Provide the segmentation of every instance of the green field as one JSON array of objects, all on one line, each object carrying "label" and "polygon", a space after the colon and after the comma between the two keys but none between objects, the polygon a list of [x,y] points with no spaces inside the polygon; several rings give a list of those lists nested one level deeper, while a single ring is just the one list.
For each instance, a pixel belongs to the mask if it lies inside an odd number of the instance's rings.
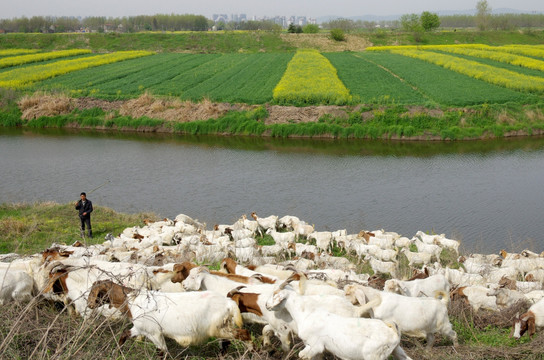
[{"label": "green field", "polygon": [[533,96],[488,83],[444,68],[418,59],[413,59],[395,54],[383,53],[365,53],[363,57],[386,68],[405,81],[418,89],[429,98],[439,104],[449,106],[467,106],[485,103],[532,102],[536,100]]},{"label": "green field", "polygon": [[[70,73],[34,84],[33,90],[61,90],[69,92],[73,96],[90,96],[111,100],[137,97],[146,91],[155,95],[173,96],[195,101],[205,98],[218,102],[239,102],[253,104],[272,102],[272,91],[281,78],[293,54],[288,53],[234,54],[194,54],[164,53]],[[538,94],[525,93],[488,83],[424,61],[386,52],[366,52],[356,53],[344,52],[324,54],[338,72],[338,76],[354,98],[353,103],[452,106],[467,106],[481,104],[513,102],[520,103],[533,103],[539,100]],[[532,76],[543,76],[543,72],[496,61],[463,55],[447,54],[462,59],[471,59],[498,69],[505,69]],[[299,81],[312,83],[312,75],[317,82],[320,74],[313,73]]]},{"label": "green field", "polygon": [[106,65],[96,69],[89,69],[61,76],[43,82],[34,89],[67,90],[76,96],[91,96],[107,99],[112,99],[136,97],[145,91],[158,95],[174,96],[196,101],[207,98],[213,101],[226,102],[265,103],[272,100],[272,90],[281,77],[292,55],[288,53],[258,54],[158,54],[150,57]]},{"label": "green field", "polygon": [[410,86],[407,82],[399,78],[385,68],[380,66],[374,62],[365,54],[327,53],[325,55],[329,60],[338,70],[338,76],[350,90],[353,96],[358,97],[359,101],[363,103],[423,104],[429,100],[424,94]]}]

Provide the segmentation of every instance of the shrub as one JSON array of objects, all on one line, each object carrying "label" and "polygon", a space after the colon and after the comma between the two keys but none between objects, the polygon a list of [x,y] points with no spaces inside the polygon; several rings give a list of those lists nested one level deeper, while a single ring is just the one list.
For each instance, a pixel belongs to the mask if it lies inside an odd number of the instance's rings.
[{"label": "shrub", "polygon": [[344,31],[340,29],[332,29],[330,32],[331,39],[335,41],[346,41],[346,39]]},{"label": "shrub", "polygon": [[319,26],[315,24],[307,24],[302,28],[304,33],[318,33],[319,31]]}]

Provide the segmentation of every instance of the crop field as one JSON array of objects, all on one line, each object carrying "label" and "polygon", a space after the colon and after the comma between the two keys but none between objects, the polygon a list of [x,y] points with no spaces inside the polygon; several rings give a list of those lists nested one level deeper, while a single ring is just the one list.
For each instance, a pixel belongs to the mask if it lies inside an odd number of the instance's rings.
[{"label": "crop field", "polygon": [[91,51],[86,49],[76,49],[72,50],[67,50],[48,52],[32,54],[28,54],[16,56],[12,56],[0,59],[0,68],[10,67],[24,64],[28,63],[39,62],[47,60],[79,55],[91,53]]},{"label": "crop field", "polygon": [[500,104],[509,102],[526,104],[539,102],[544,91],[544,47],[523,45],[493,46],[480,44],[440,45],[375,47],[363,52],[320,53],[316,50],[299,50],[295,54],[287,52],[253,53],[162,53],[149,56],[151,52],[138,51],[103,54],[92,54],[87,50],[70,50],[37,53],[25,49],[0,50],[0,86],[28,91],[61,91],[75,97],[89,96],[108,100],[136,98],[145,92],[155,95],[176,97],[186,100],[199,101],[205,98],[215,102],[223,102],[257,104],[270,103],[289,105],[352,104],[458,106],[468,106],[480,104]]},{"label": "crop field", "polygon": [[0,57],[5,57],[19,55],[36,53],[40,51],[36,49],[0,49]]},{"label": "crop field", "polygon": [[418,89],[429,98],[442,105],[457,106],[462,106],[486,103],[523,102],[529,101],[532,96],[473,78],[425,61],[387,52],[366,52],[359,55],[386,68],[397,76]]},{"label": "crop field", "polygon": [[281,104],[335,104],[340,105],[349,102],[351,98],[349,91],[338,77],[336,68],[323,56],[316,50],[299,50],[290,62],[281,80],[274,90],[274,99]]},{"label": "crop field", "polygon": [[355,54],[335,53],[324,54],[337,69],[339,77],[351,92],[355,99],[363,103],[381,103],[385,104],[389,103],[402,104],[423,104],[429,100],[425,95],[391,72],[386,68],[373,62],[366,54],[359,53]]},{"label": "crop field", "polygon": [[13,88],[22,88],[30,85],[35,82],[75,71],[87,68],[125,60],[154,54],[146,51],[127,51],[89,57],[79,58],[68,60],[63,60],[43,65],[37,65],[19,68],[0,73],[0,87]]},{"label": "crop field", "polygon": [[379,51],[388,51],[392,53],[424,61],[467,76],[509,89],[517,90],[522,92],[540,94],[544,93],[544,54],[540,48],[528,46],[507,46],[495,47],[475,44],[470,46],[464,45],[440,46],[418,46],[378,47],[370,50],[374,52]]},{"label": "crop field", "polygon": [[38,85],[42,88],[70,90],[76,96],[93,96],[106,99],[135,97],[146,91],[159,95],[178,96],[184,99],[199,100],[204,97],[216,101],[255,103],[263,103],[272,100],[272,90],[280,79],[292,55],[288,53],[258,54],[160,54],[145,58],[103,66],[99,68],[85,70],[52,79]]},{"label": "crop field", "polygon": [[442,54],[429,51],[411,50],[392,50],[393,53],[418,59],[431,63],[470,77],[508,88],[521,91],[543,93],[544,91],[544,77],[533,76],[529,76],[505,69],[492,66],[475,61],[460,58],[460,57]]}]

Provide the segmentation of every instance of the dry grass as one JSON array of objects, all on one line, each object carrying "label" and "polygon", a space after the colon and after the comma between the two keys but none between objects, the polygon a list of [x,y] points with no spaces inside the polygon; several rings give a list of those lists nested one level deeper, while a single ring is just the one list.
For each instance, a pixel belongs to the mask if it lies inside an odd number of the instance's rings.
[{"label": "dry grass", "polygon": [[350,108],[339,106],[310,106],[306,107],[284,106],[273,105],[265,107],[270,115],[265,120],[265,124],[299,123],[316,122],[323,116],[327,114],[335,118],[341,118],[346,119],[348,116],[348,109]]},{"label": "dry grass", "polygon": [[524,112],[526,116],[531,122],[540,122],[544,120],[544,114],[539,110],[528,110]]},{"label": "dry grass", "polygon": [[159,119],[176,122],[187,122],[199,120],[215,119],[225,115],[228,111],[239,111],[251,108],[250,106],[238,105],[234,105],[223,103],[214,103],[207,99],[203,99],[200,103],[196,103],[189,101],[181,101],[178,99],[162,99],[156,98],[146,92],[136,99],[126,101],[119,106],[119,114],[136,118],[145,116],[150,118]]},{"label": "dry grass", "polygon": [[[156,358],[156,350],[153,344],[146,340],[130,339],[120,348],[117,342],[123,331],[131,327],[130,322],[125,320],[112,321],[102,317],[98,317],[85,321],[78,317],[70,315],[61,304],[35,298],[30,303],[22,304],[12,303],[4,306],[0,316],[0,359],[86,359],[90,358],[111,359],[129,359]],[[448,340],[438,338],[433,348],[428,350],[422,340],[403,337],[402,346],[413,359],[434,360],[485,360],[492,359],[531,360],[542,359],[542,350],[544,346],[544,332],[538,332],[531,341],[513,346],[500,345],[494,346],[484,344],[476,345],[461,342],[459,346],[453,347]],[[300,339],[295,339],[294,346],[290,352],[285,354],[281,351],[279,341],[274,338],[272,348],[262,349],[260,336],[263,325],[249,325],[248,328],[253,335],[253,350],[240,342],[232,342],[226,354],[221,354],[219,341],[213,339],[205,345],[183,348],[172,340],[167,339],[168,352],[165,359],[217,359],[296,360],[303,345]],[[459,301],[454,301],[450,310],[450,317],[477,332],[485,331],[490,326],[510,326],[509,318],[513,312],[522,311],[526,305],[517,305],[496,314],[485,312],[474,313],[470,307]],[[336,358],[326,352],[324,359],[331,360]]]},{"label": "dry grass", "polygon": [[0,219],[0,233],[10,233],[18,235],[16,236],[21,236],[28,232],[31,226],[29,223],[15,218],[10,217]]},{"label": "dry grass", "polygon": [[72,99],[66,95],[62,94],[49,94],[38,92],[32,95],[26,95],[19,100],[18,105],[22,112],[21,119],[28,120],[35,119],[43,116],[48,117],[70,113],[74,108],[74,104]]},{"label": "dry grass", "polygon": [[346,41],[335,41],[331,39],[329,33],[321,33],[319,34],[281,34],[280,36],[282,40],[297,48],[312,48],[324,52],[355,51],[362,51],[373,44],[361,36],[346,34]]},{"label": "dry grass", "polygon": [[497,117],[497,123],[502,124],[515,125],[516,123],[516,119],[512,118],[508,113],[508,112],[504,110],[500,112]]}]

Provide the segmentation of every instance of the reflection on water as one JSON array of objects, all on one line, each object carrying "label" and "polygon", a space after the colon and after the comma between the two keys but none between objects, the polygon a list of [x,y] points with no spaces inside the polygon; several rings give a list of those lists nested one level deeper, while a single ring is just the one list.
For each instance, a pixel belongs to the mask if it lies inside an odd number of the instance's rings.
[{"label": "reflection on water", "polygon": [[544,173],[544,138],[454,142],[413,142],[262,139],[253,137],[205,137],[147,134],[80,132],[62,130],[32,131],[17,129],[0,129],[0,202],[47,200],[66,202],[75,200],[81,191],[90,190],[109,180],[108,184],[90,196],[94,203],[127,212],[154,211],[169,218],[183,212],[208,223],[232,223],[243,214],[255,211],[260,215],[295,215],[315,225],[319,231],[345,228],[350,232],[382,228],[411,237],[418,230],[433,231],[462,240],[466,249],[473,251],[497,251],[502,247],[527,246],[542,251],[541,235],[543,227],[540,215],[543,201],[541,186]]}]

